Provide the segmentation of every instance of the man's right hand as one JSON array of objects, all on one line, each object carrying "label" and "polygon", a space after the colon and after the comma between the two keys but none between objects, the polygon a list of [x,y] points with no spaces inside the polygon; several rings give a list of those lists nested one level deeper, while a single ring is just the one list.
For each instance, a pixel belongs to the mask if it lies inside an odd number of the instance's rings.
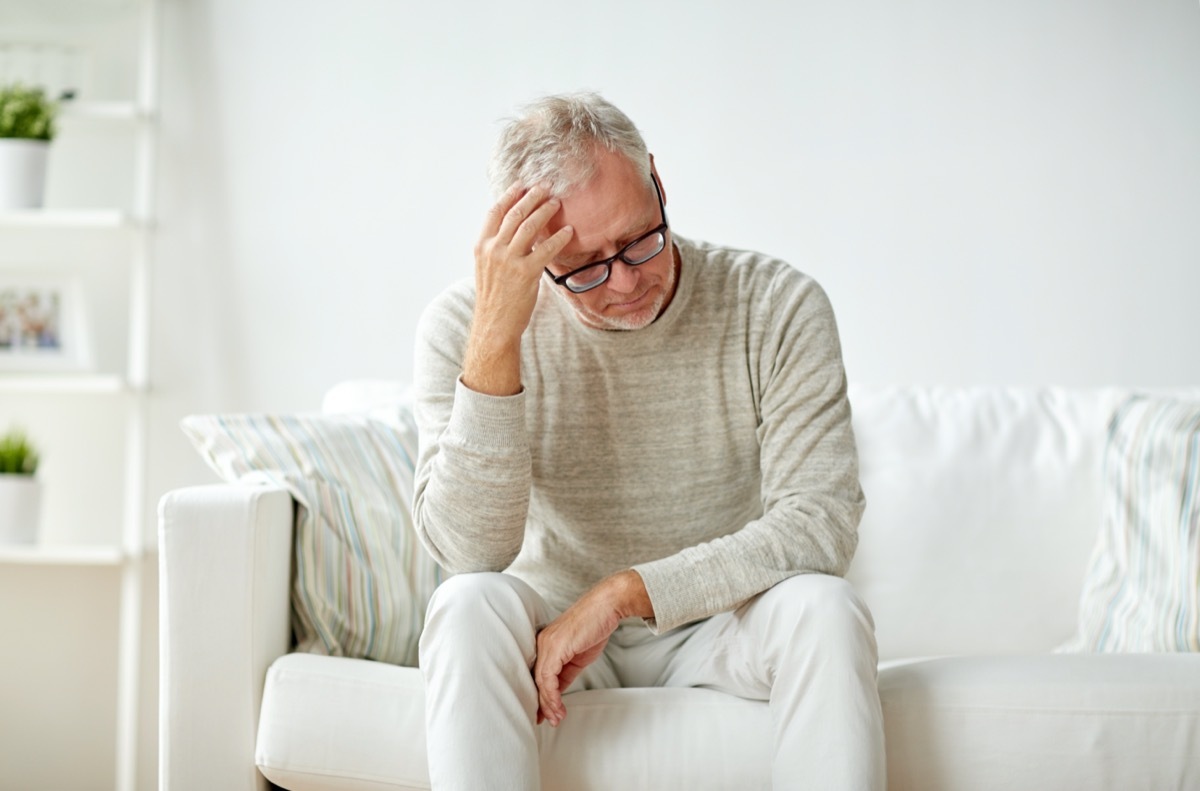
[{"label": "man's right hand", "polygon": [[570,241],[574,230],[567,225],[547,237],[546,226],[562,205],[542,185],[526,190],[514,184],[488,212],[481,235],[475,246],[476,303],[462,373],[463,383],[472,390],[491,395],[512,395],[520,392],[520,341],[534,310],[543,269]]}]

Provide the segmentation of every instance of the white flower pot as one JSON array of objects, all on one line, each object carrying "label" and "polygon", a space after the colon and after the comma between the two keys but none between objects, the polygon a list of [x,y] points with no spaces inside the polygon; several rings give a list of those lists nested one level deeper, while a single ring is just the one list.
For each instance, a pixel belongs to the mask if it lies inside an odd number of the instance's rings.
[{"label": "white flower pot", "polygon": [[42,484],[32,476],[6,473],[0,475],[0,544],[33,544],[37,542],[42,488]]},{"label": "white flower pot", "polygon": [[24,139],[0,138],[0,211],[19,209],[34,209],[42,207],[44,199],[49,142],[45,141]]}]

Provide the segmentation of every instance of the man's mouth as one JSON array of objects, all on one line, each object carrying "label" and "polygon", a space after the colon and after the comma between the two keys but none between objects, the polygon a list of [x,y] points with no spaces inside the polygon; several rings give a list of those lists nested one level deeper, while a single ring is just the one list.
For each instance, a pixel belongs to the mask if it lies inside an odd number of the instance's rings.
[{"label": "man's mouth", "polygon": [[637,307],[639,303],[645,299],[652,289],[649,288],[640,295],[629,301],[617,303],[611,303],[606,307],[621,309],[623,310]]}]

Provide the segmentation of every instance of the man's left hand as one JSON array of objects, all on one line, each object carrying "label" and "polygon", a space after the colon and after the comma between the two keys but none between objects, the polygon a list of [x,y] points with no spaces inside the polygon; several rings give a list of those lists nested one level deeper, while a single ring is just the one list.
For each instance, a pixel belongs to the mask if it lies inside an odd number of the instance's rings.
[{"label": "man's left hand", "polygon": [[548,721],[556,727],[567,714],[561,695],[586,667],[602,654],[609,638],[624,617],[653,617],[653,610],[641,576],[635,571],[627,570],[606,578],[587,592],[561,615],[541,630],[537,637],[537,654],[533,674],[538,693],[539,705],[536,722]]}]

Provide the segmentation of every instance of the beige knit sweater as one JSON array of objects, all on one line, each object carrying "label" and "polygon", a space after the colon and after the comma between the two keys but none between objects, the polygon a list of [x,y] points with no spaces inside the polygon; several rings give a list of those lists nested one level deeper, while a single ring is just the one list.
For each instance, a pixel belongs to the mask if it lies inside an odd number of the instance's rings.
[{"label": "beige knit sweater", "polygon": [[646,328],[629,332],[589,329],[543,281],[537,307],[522,342],[523,393],[510,397],[485,396],[469,390],[458,381],[473,309],[473,283],[461,281],[433,301],[420,320],[415,360],[416,414],[421,439],[415,479],[414,524],[426,548],[448,572],[506,570],[529,583],[561,611],[604,576],[632,566],[644,579],[656,615],[648,624],[659,632],[727,610],[792,575],[810,571],[844,575],[856,546],[858,523],[864,507],[836,324],[826,295],[815,281],[782,262],[759,254],[696,243],[674,236],[682,260],[677,292],[663,316]]}]

